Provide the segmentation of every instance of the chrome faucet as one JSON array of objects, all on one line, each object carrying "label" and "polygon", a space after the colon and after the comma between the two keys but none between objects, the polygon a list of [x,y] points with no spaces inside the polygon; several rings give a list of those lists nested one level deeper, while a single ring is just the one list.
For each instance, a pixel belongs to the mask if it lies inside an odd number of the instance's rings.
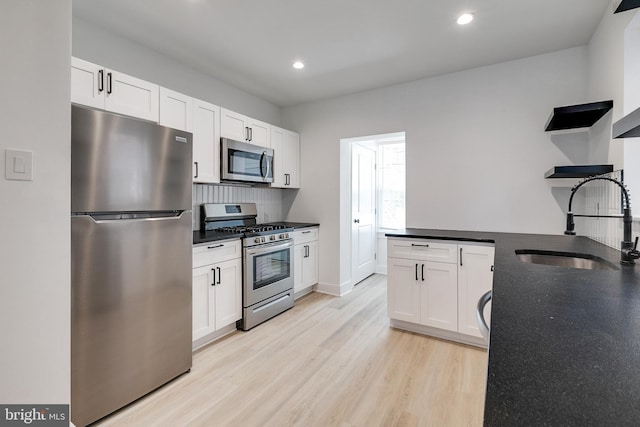
[{"label": "chrome faucet", "polygon": [[[635,259],[640,258],[640,251],[637,250],[638,240],[637,236],[634,243],[632,240],[632,219],[629,194],[625,186],[619,181],[610,177],[600,176],[592,176],[581,182],[572,188],[568,209],[567,218],[567,228],[564,234],[569,235],[575,235],[574,227],[575,229],[574,217],[592,217],[623,218],[624,229],[623,234],[623,240],[621,243],[621,256],[620,263],[624,265],[630,265],[635,264]],[[609,181],[617,185],[621,188],[624,198],[624,204],[623,215],[585,215],[572,213],[572,203],[574,195],[581,186],[587,183],[596,180],[600,180]]]}]

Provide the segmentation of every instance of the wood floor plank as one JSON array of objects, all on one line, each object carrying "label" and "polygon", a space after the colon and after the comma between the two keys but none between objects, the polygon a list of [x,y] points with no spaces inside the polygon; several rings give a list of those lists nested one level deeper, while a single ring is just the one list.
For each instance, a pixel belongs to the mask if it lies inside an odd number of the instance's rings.
[{"label": "wood floor plank", "polygon": [[334,426],[338,427],[373,426],[481,426],[482,422],[486,368],[486,351],[390,328],[386,312],[386,276],[374,275],[341,298],[313,292],[297,301],[294,308],[247,332],[236,332],[194,353],[192,371],[100,422],[99,426]]}]

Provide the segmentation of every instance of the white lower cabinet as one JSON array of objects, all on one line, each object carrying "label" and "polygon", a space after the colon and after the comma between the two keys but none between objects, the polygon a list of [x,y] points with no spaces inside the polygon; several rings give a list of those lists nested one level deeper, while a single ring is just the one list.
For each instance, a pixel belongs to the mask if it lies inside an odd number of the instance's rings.
[{"label": "white lower cabinet", "polygon": [[487,344],[480,333],[476,323],[476,305],[479,299],[484,293],[492,288],[494,252],[493,244],[468,244],[460,242],[440,241],[389,237],[388,242],[388,259],[387,263],[388,285],[388,312],[392,326],[449,339],[482,346]]},{"label": "white lower cabinet", "polygon": [[294,244],[294,294],[307,289],[318,283],[319,278],[318,267],[318,227],[301,230],[293,232]]},{"label": "white lower cabinet", "polygon": [[228,242],[210,244],[194,247],[193,265],[192,320],[193,341],[199,340],[218,331],[226,326],[233,324],[242,318],[242,269],[241,244],[239,240]]},{"label": "white lower cabinet", "polygon": [[[483,337],[477,325],[476,314],[476,309],[478,301],[484,293],[492,289],[493,277],[493,269],[495,254],[495,248],[491,245],[479,245],[459,244],[460,259],[458,269],[458,302],[459,306],[458,319],[458,329],[460,333],[481,338]],[[490,318],[490,301],[485,308],[485,319],[489,324]]]}]

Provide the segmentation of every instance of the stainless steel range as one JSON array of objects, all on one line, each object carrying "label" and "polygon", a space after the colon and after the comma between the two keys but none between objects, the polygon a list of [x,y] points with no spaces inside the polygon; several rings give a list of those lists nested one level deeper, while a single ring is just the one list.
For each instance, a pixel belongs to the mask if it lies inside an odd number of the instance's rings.
[{"label": "stainless steel range", "polygon": [[291,236],[293,229],[280,224],[257,224],[257,211],[255,203],[238,203],[234,204],[203,204],[201,210],[201,230],[242,234],[243,250],[243,317],[239,324],[242,330],[248,330],[292,307],[294,303],[293,240]]}]

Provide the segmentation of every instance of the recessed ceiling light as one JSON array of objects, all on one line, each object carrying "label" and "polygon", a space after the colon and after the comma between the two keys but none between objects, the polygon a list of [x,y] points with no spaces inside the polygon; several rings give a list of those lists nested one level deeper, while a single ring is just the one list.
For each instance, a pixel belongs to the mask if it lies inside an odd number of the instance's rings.
[{"label": "recessed ceiling light", "polygon": [[293,63],[293,67],[297,69],[301,69],[304,68],[304,64],[302,62],[298,61],[297,61]]},{"label": "recessed ceiling light", "polygon": [[460,25],[465,25],[471,22],[473,19],[474,18],[472,14],[468,13],[464,13],[458,17],[457,22]]}]

